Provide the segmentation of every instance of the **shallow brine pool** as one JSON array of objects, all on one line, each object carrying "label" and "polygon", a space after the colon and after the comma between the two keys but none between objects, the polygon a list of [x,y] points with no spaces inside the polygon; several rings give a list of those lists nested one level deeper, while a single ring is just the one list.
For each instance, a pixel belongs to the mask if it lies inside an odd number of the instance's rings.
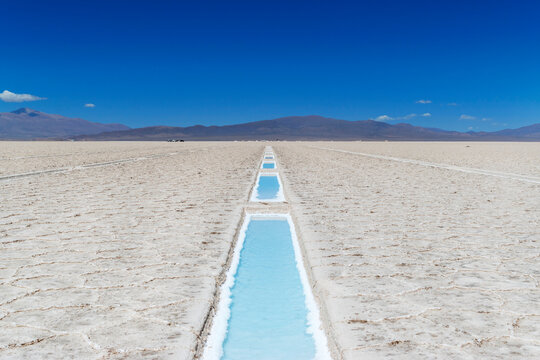
[{"label": "shallow brine pool", "polygon": [[[320,327],[319,314],[308,283],[292,221],[288,215],[254,215],[247,218],[237,244],[236,253],[236,264],[234,258],[228,276],[234,279],[221,292],[227,296],[221,302],[203,359],[222,360],[288,360],[330,359],[325,336]],[[230,316],[228,319],[219,316]],[[229,305],[225,310],[223,305]]]},{"label": "shallow brine pool", "polygon": [[281,184],[279,176],[275,173],[266,174],[264,173],[259,175],[255,189],[252,195],[251,201],[260,201],[279,202],[284,201],[284,198]]},{"label": "shallow brine pool", "polygon": [[267,163],[263,163],[262,166],[263,169],[274,169],[275,167],[275,163],[273,162],[269,162]]},{"label": "shallow brine pool", "polygon": [[249,223],[234,286],[232,292],[231,317],[229,321],[228,333],[224,343],[224,354],[222,359],[232,360],[273,359],[313,359],[315,352],[313,337],[307,333],[307,313],[301,281],[296,266],[288,221],[284,220],[253,220]]}]

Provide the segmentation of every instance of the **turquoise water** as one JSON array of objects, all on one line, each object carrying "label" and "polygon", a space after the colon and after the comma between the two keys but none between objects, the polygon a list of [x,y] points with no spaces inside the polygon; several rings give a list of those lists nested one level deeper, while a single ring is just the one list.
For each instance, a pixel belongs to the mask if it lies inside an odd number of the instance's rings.
[{"label": "turquoise water", "polygon": [[274,169],[275,167],[275,163],[263,163],[263,169]]},{"label": "turquoise water", "polygon": [[289,224],[286,219],[252,219],[248,225],[243,248],[240,255],[240,261],[232,291],[231,316],[229,320],[227,336],[223,345],[223,360],[293,360],[312,359],[315,354],[315,344],[312,336],[306,333],[307,326],[307,313],[301,280],[297,269]]},{"label": "turquoise water", "polygon": [[280,185],[278,180],[277,175],[268,175],[266,176],[260,176],[258,181],[257,194],[258,194],[257,199],[260,200],[269,200],[276,199],[280,188]]}]

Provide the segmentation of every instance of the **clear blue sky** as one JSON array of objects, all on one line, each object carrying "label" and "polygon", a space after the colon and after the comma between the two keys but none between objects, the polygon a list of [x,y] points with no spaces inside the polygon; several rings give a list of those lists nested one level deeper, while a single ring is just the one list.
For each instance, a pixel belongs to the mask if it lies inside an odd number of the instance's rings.
[{"label": "clear blue sky", "polygon": [[[2,40],[0,51],[0,91],[39,96],[47,100],[17,103],[0,101],[0,113],[23,107],[101,122],[120,122],[133,127],[157,125],[228,124],[287,116],[315,114],[349,120],[380,119],[455,130],[495,130],[540,122],[540,2],[536,1],[282,1],[73,1],[17,1],[2,2],[0,13]],[[96,104],[92,109],[84,104]]]}]

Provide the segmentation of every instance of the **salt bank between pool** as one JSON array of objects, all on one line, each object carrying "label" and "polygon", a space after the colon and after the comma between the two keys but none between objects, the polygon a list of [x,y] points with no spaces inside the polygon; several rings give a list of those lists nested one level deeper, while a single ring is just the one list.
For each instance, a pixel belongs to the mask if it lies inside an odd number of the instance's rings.
[{"label": "salt bank between pool", "polygon": [[[218,303],[202,355],[203,360],[261,360],[290,359],[299,360],[306,359],[327,360],[331,359],[327,338],[322,328],[318,306],[313,295],[306,270],[292,217],[288,210],[281,211],[277,205],[286,203],[283,187],[277,167],[276,158],[271,147],[266,147],[256,180],[234,248],[225,280],[220,288]],[[265,166],[268,162],[273,166]]]}]

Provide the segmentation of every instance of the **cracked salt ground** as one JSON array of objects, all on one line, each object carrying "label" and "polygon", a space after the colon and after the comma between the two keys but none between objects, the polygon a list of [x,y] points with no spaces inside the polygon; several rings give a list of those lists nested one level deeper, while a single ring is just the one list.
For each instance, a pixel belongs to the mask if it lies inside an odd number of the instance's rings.
[{"label": "cracked salt ground", "polygon": [[316,143],[306,143],[311,146],[322,147],[337,150],[359,152],[377,156],[385,156],[431,163],[444,164],[468,168],[477,168],[491,172],[499,172],[540,178],[540,162],[537,158],[540,154],[540,144],[536,142],[507,142],[503,143],[491,142],[399,142],[320,142]]},{"label": "cracked salt ground", "polygon": [[[0,209],[0,358],[77,358],[84,359],[149,357],[160,358],[191,359],[195,351],[196,342],[214,294],[216,278],[222,270],[237,222],[256,173],[255,167],[263,147],[256,144],[213,144],[205,143],[183,144],[177,155],[171,155],[170,144],[154,145],[102,143],[97,146],[83,145],[83,149],[109,150],[92,152],[84,159],[88,163],[111,161],[120,158],[146,156],[148,160],[90,168],[79,171],[43,175],[6,181],[0,184],[2,195],[7,194]],[[27,166],[19,160],[11,162],[15,170],[1,168],[8,173],[37,170],[32,160]],[[78,158],[66,156],[70,160],[69,166],[75,165]],[[14,145],[13,153],[22,152],[21,147]],[[170,155],[157,158],[152,153]],[[58,168],[51,157],[51,167]]]},{"label": "cracked salt ground", "polygon": [[[80,359],[151,358],[192,359],[205,317],[212,303],[217,278],[221,272],[259,163],[262,146],[254,143],[189,143],[183,144],[127,143],[36,143],[5,143],[0,154],[0,172],[4,175],[145,157],[139,161],[1,181],[0,187],[0,358],[76,358]],[[540,220],[538,184],[311,148],[301,144],[279,143],[275,147],[288,198],[283,207],[294,208],[316,297],[322,300],[321,317],[336,347],[337,359],[388,358],[530,359],[540,357],[539,226]],[[540,144],[518,144],[408,143],[316,143],[317,146],[524,175],[530,178],[539,175]],[[152,155],[170,154],[159,159]]]},{"label": "cracked salt ground", "polygon": [[[302,144],[278,144],[274,149],[279,158],[284,181],[288,185],[289,203],[296,211],[308,259],[317,285],[315,290],[322,298],[340,355],[345,359],[373,358],[462,359],[529,359],[540,357],[539,266],[540,188],[536,185],[515,180],[427,167],[308,147]],[[525,144],[522,149],[515,144],[479,145],[481,159],[463,152],[464,144],[441,144],[331,143],[325,147],[406,157],[390,151],[400,150],[410,158],[460,166],[482,167],[502,172],[498,164],[512,158],[512,172],[532,175],[531,166],[539,166],[540,146]]]},{"label": "cracked salt ground", "polygon": [[91,142],[21,142],[3,142],[10,145],[3,146],[0,157],[0,178],[9,175],[48,171],[61,168],[70,168],[83,166],[95,163],[112,162],[128,158],[134,160],[149,157],[163,156],[180,151],[185,152],[196,150],[201,150],[210,146],[217,146],[214,144],[205,142],[185,144],[174,143],[159,144],[144,142],[103,142],[98,146]]}]

